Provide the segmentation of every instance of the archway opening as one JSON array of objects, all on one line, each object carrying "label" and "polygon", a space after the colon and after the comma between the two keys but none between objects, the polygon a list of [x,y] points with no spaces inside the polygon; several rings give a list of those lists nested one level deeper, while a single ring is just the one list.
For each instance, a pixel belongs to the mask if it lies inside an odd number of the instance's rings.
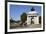
[{"label": "archway opening", "polygon": [[34,24],[34,19],[33,21],[34,17],[31,17],[31,24]]}]

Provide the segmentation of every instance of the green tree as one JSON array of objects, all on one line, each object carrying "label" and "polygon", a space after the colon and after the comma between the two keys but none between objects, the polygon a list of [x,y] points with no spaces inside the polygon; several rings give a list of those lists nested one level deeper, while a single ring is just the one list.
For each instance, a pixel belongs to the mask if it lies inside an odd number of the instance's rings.
[{"label": "green tree", "polygon": [[41,16],[39,16],[39,22],[41,25]]},{"label": "green tree", "polygon": [[11,18],[10,21],[10,23],[12,23],[16,21]]},{"label": "green tree", "polygon": [[26,23],[25,22],[27,19],[27,14],[25,12],[21,15],[21,19],[22,23]]}]

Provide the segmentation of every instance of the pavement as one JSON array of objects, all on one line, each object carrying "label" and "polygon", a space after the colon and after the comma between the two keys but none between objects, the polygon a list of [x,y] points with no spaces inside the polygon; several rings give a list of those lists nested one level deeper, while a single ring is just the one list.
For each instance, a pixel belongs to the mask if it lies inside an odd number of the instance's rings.
[{"label": "pavement", "polygon": [[16,26],[18,27],[14,26],[11,26],[11,30],[12,29],[18,28],[16,29],[23,28],[41,28],[41,24],[29,24],[31,25],[23,26]]},{"label": "pavement", "polygon": [[33,25],[29,25],[28,27],[33,28],[40,28],[41,26],[41,24],[31,24]]}]

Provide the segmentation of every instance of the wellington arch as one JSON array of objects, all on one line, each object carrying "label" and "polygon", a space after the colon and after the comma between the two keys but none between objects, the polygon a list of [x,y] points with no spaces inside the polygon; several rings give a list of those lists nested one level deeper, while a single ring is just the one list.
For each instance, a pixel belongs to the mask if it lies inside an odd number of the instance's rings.
[{"label": "wellington arch", "polygon": [[39,24],[39,16],[37,11],[32,7],[31,11],[27,13],[27,22],[26,20],[27,24],[27,25],[34,24]]}]

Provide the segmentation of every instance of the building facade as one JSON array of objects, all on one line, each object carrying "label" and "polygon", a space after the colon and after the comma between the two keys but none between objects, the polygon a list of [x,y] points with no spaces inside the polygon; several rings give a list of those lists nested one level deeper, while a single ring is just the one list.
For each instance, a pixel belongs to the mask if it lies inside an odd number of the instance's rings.
[{"label": "building facade", "polygon": [[32,7],[31,11],[27,13],[27,25],[34,24],[39,24],[39,15],[38,14],[33,7]]}]

